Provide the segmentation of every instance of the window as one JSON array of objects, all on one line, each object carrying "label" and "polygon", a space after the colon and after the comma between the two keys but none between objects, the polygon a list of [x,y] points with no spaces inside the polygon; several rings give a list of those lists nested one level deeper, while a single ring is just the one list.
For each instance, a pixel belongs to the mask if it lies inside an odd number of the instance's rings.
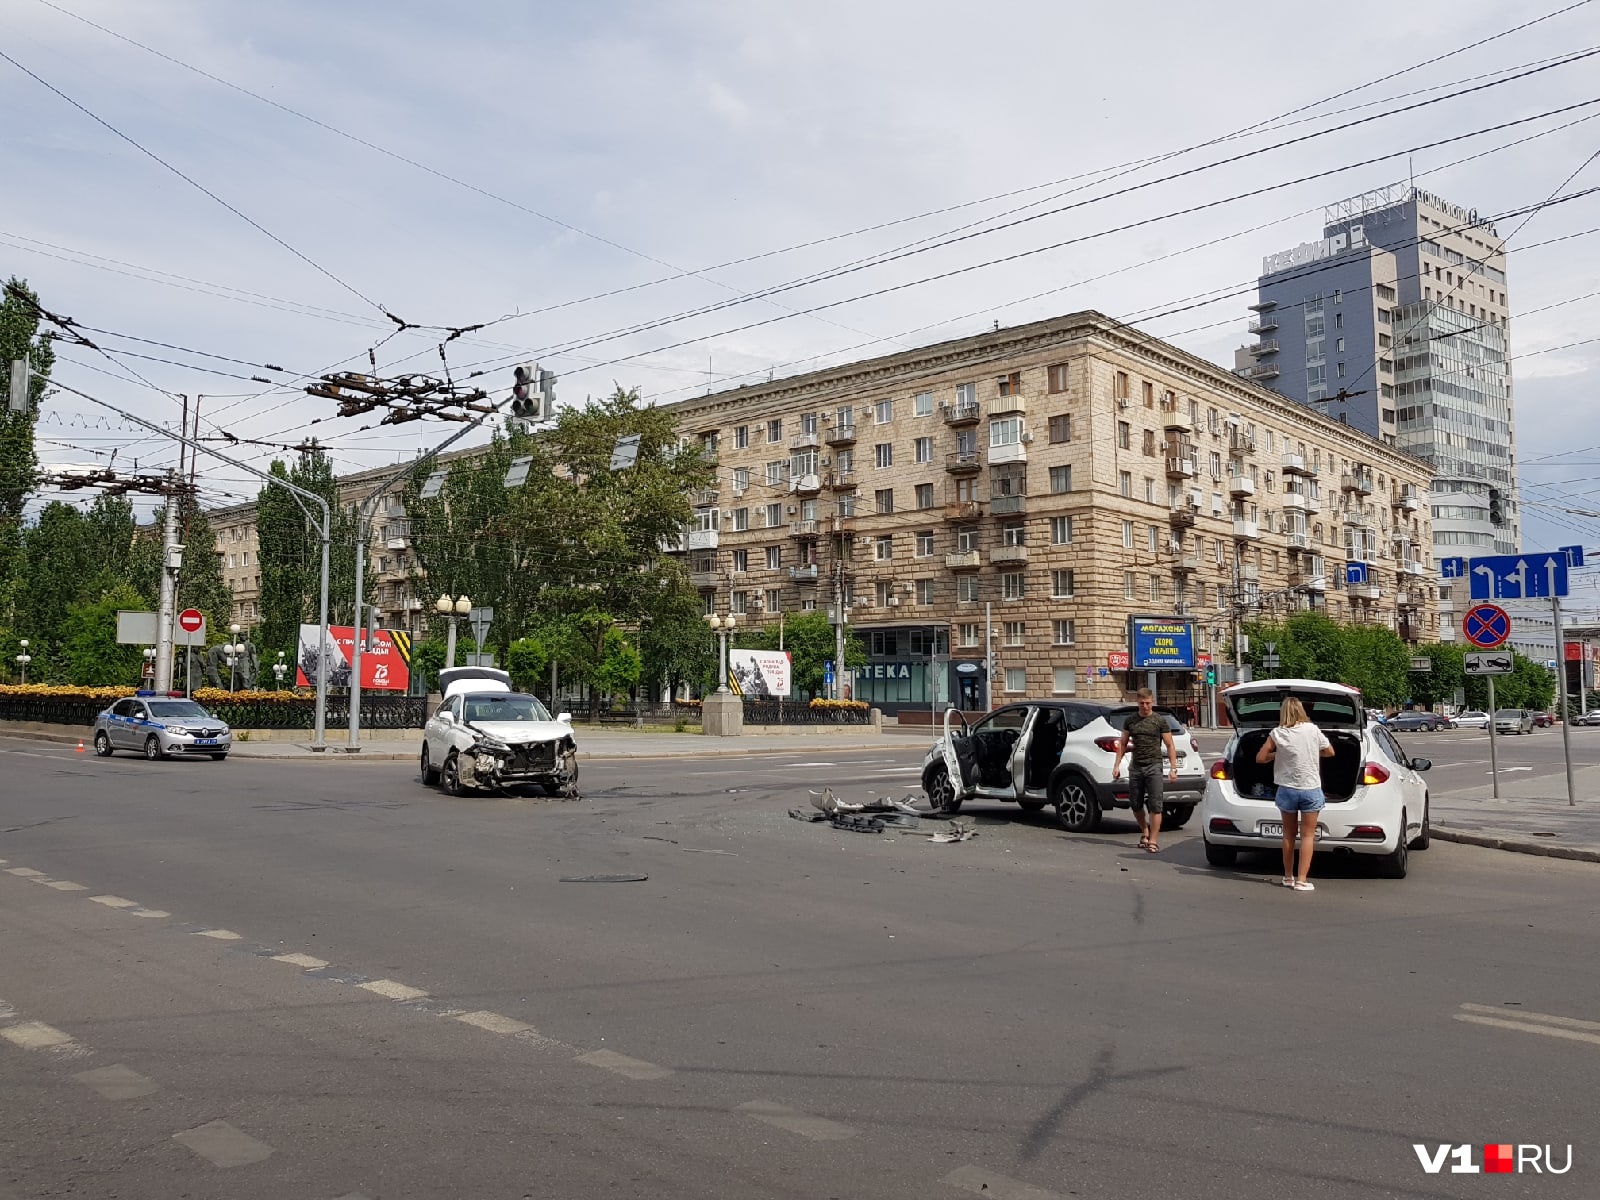
[{"label": "window", "polygon": [[1075,667],[1056,667],[1053,671],[1053,691],[1057,694],[1073,694],[1076,690]]},{"label": "window", "polygon": [[733,510],[733,529],[736,531],[746,531],[749,527],[749,515],[750,511],[748,507],[742,507],[737,509]]},{"label": "window", "polygon": [[917,437],[913,442],[915,463],[930,463],[933,458],[933,437]]},{"label": "window", "polygon": [[1159,548],[1159,531],[1157,526],[1147,526],[1147,547],[1150,553],[1154,554],[1158,552]]},{"label": "window", "polygon": [[875,420],[877,424],[886,425],[892,422],[893,416],[893,399],[882,399],[875,404]]},{"label": "window", "polygon": [[933,579],[919,579],[915,581],[916,591],[916,601],[918,605],[928,606],[934,604],[935,584]]},{"label": "window", "polygon": [[1059,414],[1050,417],[1048,423],[1048,431],[1049,442],[1053,444],[1065,443],[1071,441],[1071,418],[1069,414]]},{"label": "window", "polygon": [[1022,431],[1022,420],[1017,416],[992,421],[990,425],[990,446],[995,447],[1020,444]]},{"label": "window", "polygon": [[732,571],[736,573],[742,573],[748,571],[748,550],[744,549],[739,549],[732,552]]},{"label": "window", "polygon": [[1002,544],[1006,546],[1020,546],[1025,544],[1025,524],[1021,521],[1006,522],[1002,527]]},{"label": "window", "polygon": [[1124,421],[1117,421],[1117,448],[1126,450],[1131,448],[1131,427],[1129,423]]},{"label": "window", "polygon": [[979,549],[979,531],[977,526],[962,526],[957,529],[957,551],[965,553]]},{"label": "window", "polygon": [[740,467],[733,470],[733,486],[735,493],[747,490],[750,484],[750,467]]},{"label": "window", "polygon": [[749,442],[749,427],[746,425],[742,425],[735,428],[734,433],[735,448],[740,449],[748,448]]},{"label": "window", "polygon": [[1134,544],[1134,522],[1125,520],[1121,522],[1122,532],[1122,543],[1125,548],[1133,548]]},{"label": "window", "polygon": [[1118,399],[1127,399],[1129,395],[1129,377],[1126,372],[1116,371],[1114,377],[1114,396]]},{"label": "window", "polygon": [[893,540],[892,535],[884,535],[876,538],[874,553],[875,561],[891,561],[893,556]]},{"label": "window", "polygon": [[782,524],[782,503],[772,503],[765,506],[765,527],[770,528],[776,528]]},{"label": "window", "polygon": [[976,647],[980,645],[980,625],[976,623],[961,623],[958,627],[959,645],[966,648]]},{"label": "window", "polygon": [[874,445],[875,461],[875,466],[879,468],[885,468],[893,465],[893,443],[879,443]]},{"label": "window", "polygon": [[876,489],[875,496],[876,512],[880,514],[893,514],[894,508],[893,489]]},{"label": "window", "polygon": [[1132,571],[1124,572],[1124,595],[1125,599],[1134,599],[1136,595],[1136,587],[1135,576]]},{"label": "window", "polygon": [[1122,471],[1118,473],[1118,492],[1120,496],[1127,498],[1132,498],[1132,480],[1131,473],[1126,471]]},{"label": "window", "polygon": [[1026,693],[1026,669],[1009,667],[1004,670],[1005,689],[1006,693]]},{"label": "window", "polygon": [[934,505],[934,486],[930,483],[915,485],[916,508],[921,509],[931,509]]},{"label": "window", "polygon": [[773,546],[765,548],[766,567],[770,570],[779,570],[782,565],[782,546]]},{"label": "window", "polygon": [[1075,594],[1075,575],[1073,569],[1055,569],[1051,571],[1052,585],[1052,597],[1057,598],[1069,598]]},{"label": "window", "polygon": [[719,527],[719,510],[713,508],[709,509],[696,510],[692,522],[695,529],[699,531],[716,531]]},{"label": "window", "polygon": [[815,434],[818,429],[818,421],[816,412],[803,413],[800,418],[800,432],[803,434]]},{"label": "window", "polygon": [[956,404],[958,408],[976,404],[975,383],[964,383],[956,386]]},{"label": "window", "polygon": [[1049,473],[1050,489],[1053,494],[1058,494],[1070,492],[1072,488],[1072,467],[1068,465],[1050,467]]},{"label": "window", "polygon": [[1144,499],[1146,503],[1156,503],[1156,498],[1155,483],[1154,479],[1147,476],[1144,480]]},{"label": "window", "polygon": [[931,557],[934,553],[934,533],[930,531],[920,531],[915,534],[915,557]]},{"label": "window", "polygon": [[766,482],[769,487],[780,487],[784,485],[786,479],[787,463],[782,461],[766,463]]},{"label": "window", "polygon": [[748,592],[741,590],[731,592],[730,611],[736,614],[745,614],[748,610]]},{"label": "window", "polygon": [[933,410],[933,393],[925,391],[916,394],[913,398],[913,406],[914,416],[921,417],[931,415]]},{"label": "window", "polygon": [[1222,472],[1221,458],[1220,453],[1216,451],[1212,451],[1209,455],[1209,465],[1210,473],[1213,479],[1220,479]]},{"label": "window", "polygon": [[1071,544],[1073,539],[1073,518],[1069,516],[1059,516],[1051,518],[1051,538],[1052,544],[1059,545]]},{"label": "window", "polygon": [[782,418],[769,420],[767,423],[767,443],[776,443],[782,441]]},{"label": "window", "polygon": [[777,588],[770,588],[765,590],[765,608],[768,613],[781,612],[781,590]]},{"label": "window", "polygon": [[1053,644],[1065,646],[1075,644],[1075,622],[1071,619],[1055,619],[1053,623]]},{"label": "window", "polygon": [[1067,364],[1057,364],[1047,367],[1047,384],[1049,393],[1058,394],[1068,391],[1068,374],[1069,368]]},{"label": "window", "polygon": [[1025,595],[1025,572],[1006,572],[1001,575],[1002,589],[1002,599],[1007,600],[1013,600],[1022,599]]},{"label": "window", "polygon": [[981,577],[973,574],[964,574],[957,577],[958,602],[977,602],[981,597]]},{"label": "window", "polygon": [[1003,646],[1023,646],[1025,642],[1025,622],[1019,621],[1006,621],[1003,627]]},{"label": "window", "polygon": [[1155,456],[1156,450],[1155,431],[1152,429],[1146,429],[1142,431],[1142,451],[1145,456]]},{"label": "window", "polygon": [[1148,381],[1142,381],[1142,401],[1145,408],[1150,409],[1154,409],[1154,386],[1152,382]]},{"label": "window", "polygon": [[1161,598],[1161,578],[1157,575],[1150,575],[1148,578],[1149,596],[1150,601],[1154,603],[1159,602]]}]

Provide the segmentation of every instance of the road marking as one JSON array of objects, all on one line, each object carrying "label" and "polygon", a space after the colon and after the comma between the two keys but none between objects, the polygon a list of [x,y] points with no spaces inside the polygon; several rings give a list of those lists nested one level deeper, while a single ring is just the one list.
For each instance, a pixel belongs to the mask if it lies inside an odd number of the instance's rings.
[{"label": "road marking", "polygon": [[24,1049],[45,1049],[70,1045],[74,1042],[71,1035],[41,1022],[28,1021],[0,1029],[0,1036]]},{"label": "road marking", "polygon": [[466,1024],[497,1034],[514,1034],[535,1032],[534,1027],[526,1023],[490,1011],[476,1011],[456,1014],[454,1019]]},{"label": "road marking", "polygon": [[880,769],[871,773],[877,775],[902,774],[919,774],[923,768],[916,766]]},{"label": "road marking", "polygon": [[856,1131],[844,1125],[766,1100],[757,1100],[738,1105],[735,1110],[769,1125],[818,1141],[831,1141],[844,1140],[856,1136]]},{"label": "road marking", "polygon": [[46,886],[56,890],[65,891],[84,891],[89,890],[86,886],[71,881],[57,880],[49,881],[41,880]]},{"label": "road marking", "polygon": [[72,1079],[91,1088],[104,1098],[112,1100],[123,1100],[141,1098],[155,1093],[159,1086],[152,1080],[141,1075],[125,1065],[118,1064],[75,1074]]},{"label": "road marking", "polygon": [[217,1120],[194,1129],[173,1135],[173,1139],[218,1167],[227,1168],[252,1164],[264,1160],[273,1153],[273,1148],[222,1120]]},{"label": "road marking", "polygon": [[392,980],[381,979],[359,983],[358,987],[393,1000],[411,1000],[427,997],[427,992]]},{"label": "road marking", "polygon": [[111,895],[103,895],[89,898],[93,902],[98,903],[109,907],[122,909],[135,908],[139,907],[138,902]]},{"label": "road marking", "polygon": [[241,935],[230,930],[221,928],[197,931],[193,935],[224,941],[241,940]]},{"label": "road marking", "polygon": [[577,1061],[622,1075],[628,1078],[641,1081],[660,1079],[673,1074],[670,1069],[608,1050],[598,1050],[577,1056]]},{"label": "road marking", "polygon": [[1061,1200],[1057,1194],[994,1173],[971,1165],[961,1167],[944,1177],[942,1182],[969,1192],[983,1195],[988,1200]]},{"label": "road marking", "polygon": [[795,763],[787,763],[786,766],[797,768],[811,768],[834,767],[838,764],[831,762],[797,762]]},{"label": "road marking", "polygon": [[18,867],[14,868],[7,868],[6,873],[25,878],[45,878],[45,873],[34,869],[23,867]]},{"label": "road marking", "polygon": [[163,910],[158,910],[146,908],[136,908],[131,910],[132,915],[143,918],[166,918],[171,916],[171,913]]},{"label": "road marking", "polygon": [[1525,1012],[1475,1004],[1465,1003],[1460,1006],[1463,1011],[1453,1015],[1460,1021],[1600,1045],[1600,1023],[1534,1012]]},{"label": "road marking", "polygon": [[291,953],[274,956],[274,961],[282,962],[308,969],[320,969],[330,965],[325,961],[302,953]]}]

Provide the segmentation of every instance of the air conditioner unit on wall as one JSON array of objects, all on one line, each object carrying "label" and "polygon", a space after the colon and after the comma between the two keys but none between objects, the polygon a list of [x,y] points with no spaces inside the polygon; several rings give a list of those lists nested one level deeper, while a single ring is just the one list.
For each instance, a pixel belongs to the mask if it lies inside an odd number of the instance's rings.
[{"label": "air conditioner unit on wall", "polygon": [[901,602],[898,596],[891,596],[887,598],[886,603],[889,606],[899,606]]},{"label": "air conditioner unit on wall", "polygon": [[1020,441],[1025,444],[1031,443],[1034,439],[1031,431],[1023,431],[1020,436]]},{"label": "air conditioner unit on wall", "polygon": [[789,515],[796,515],[798,511],[797,506],[789,505],[787,510]]},{"label": "air conditioner unit on wall", "polygon": [[1127,409],[1131,402],[1129,397],[1117,397],[1117,407],[1120,409]]}]

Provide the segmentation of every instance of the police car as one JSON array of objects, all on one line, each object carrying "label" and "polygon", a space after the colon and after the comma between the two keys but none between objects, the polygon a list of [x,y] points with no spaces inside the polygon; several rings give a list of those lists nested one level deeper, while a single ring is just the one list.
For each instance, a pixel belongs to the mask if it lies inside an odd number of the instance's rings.
[{"label": "police car", "polygon": [[120,700],[96,716],[93,738],[95,754],[107,758],[118,750],[138,752],[151,761],[166,757],[208,755],[218,761],[225,759],[231,749],[232,733],[227,724],[192,700],[143,691]]}]

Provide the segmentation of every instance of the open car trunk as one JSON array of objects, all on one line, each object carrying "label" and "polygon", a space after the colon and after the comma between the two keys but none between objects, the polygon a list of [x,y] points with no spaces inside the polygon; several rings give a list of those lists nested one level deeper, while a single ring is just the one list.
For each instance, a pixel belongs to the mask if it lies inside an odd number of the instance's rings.
[{"label": "open car trunk", "polygon": [[[1335,751],[1334,757],[1319,759],[1322,787],[1326,800],[1333,802],[1348,800],[1360,784],[1364,762],[1360,734],[1353,730],[1323,730]],[[1267,799],[1276,797],[1272,763],[1260,764],[1255,761],[1255,756],[1270,734],[1270,729],[1246,729],[1239,733],[1231,769],[1239,796]]]}]

